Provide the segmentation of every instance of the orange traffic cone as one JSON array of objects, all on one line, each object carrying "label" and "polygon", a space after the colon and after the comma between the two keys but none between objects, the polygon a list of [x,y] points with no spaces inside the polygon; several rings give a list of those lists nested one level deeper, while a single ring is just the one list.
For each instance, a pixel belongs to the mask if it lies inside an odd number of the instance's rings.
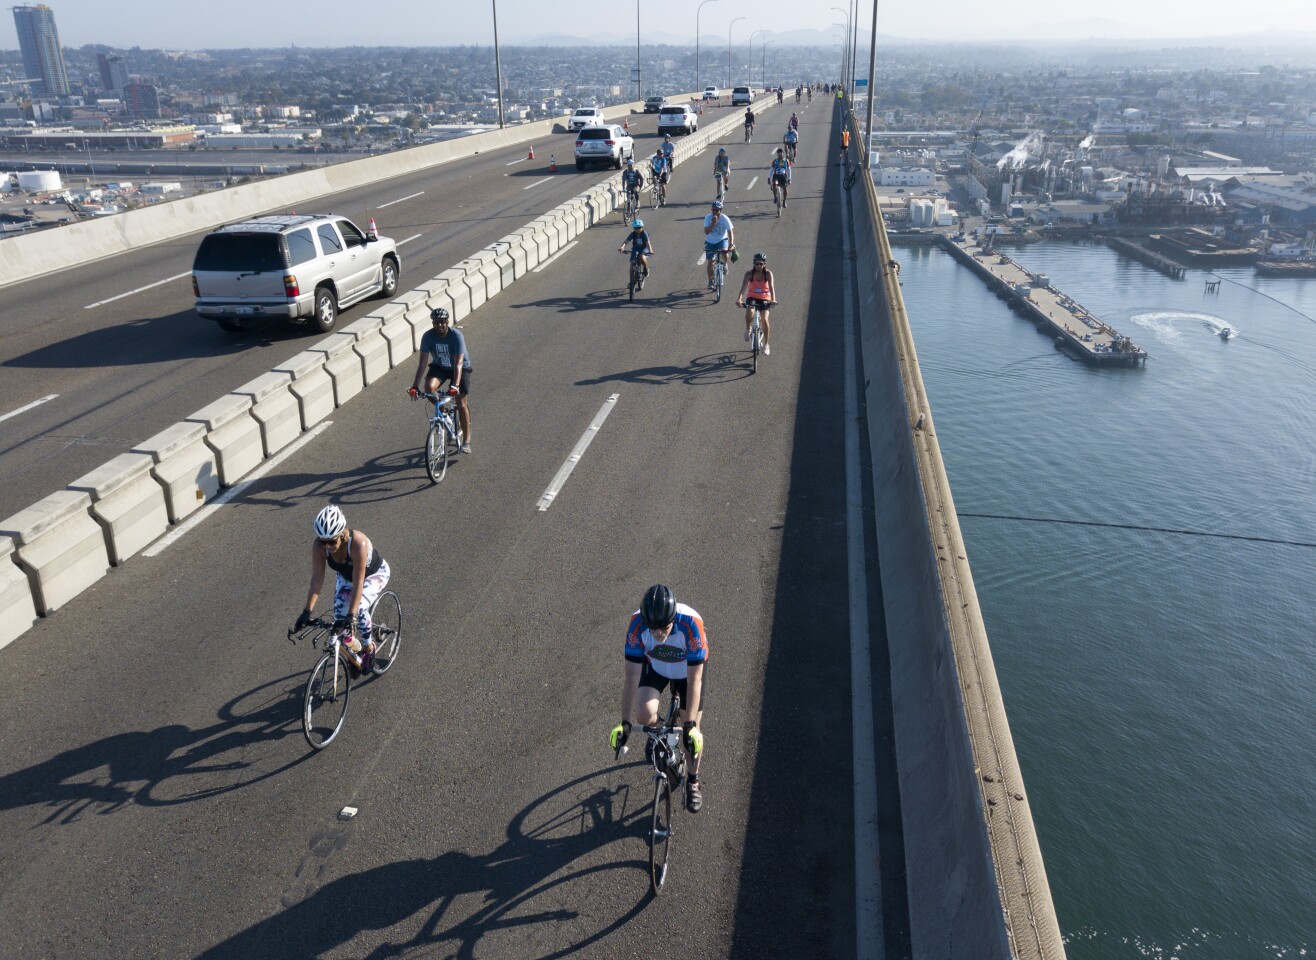
[{"label": "orange traffic cone", "polygon": [[378,239],[378,234],[376,224],[374,218],[370,216],[369,220],[367,234],[372,239]]},{"label": "orange traffic cone", "polygon": [[550,154],[549,173],[557,173],[557,167],[554,155]]},{"label": "orange traffic cone", "polygon": [[527,159],[531,160],[535,159],[534,149],[532,144],[529,149],[528,155]]},{"label": "orange traffic cone", "polygon": [[624,132],[629,132],[629,124],[628,119],[624,119],[623,124],[623,128]]}]

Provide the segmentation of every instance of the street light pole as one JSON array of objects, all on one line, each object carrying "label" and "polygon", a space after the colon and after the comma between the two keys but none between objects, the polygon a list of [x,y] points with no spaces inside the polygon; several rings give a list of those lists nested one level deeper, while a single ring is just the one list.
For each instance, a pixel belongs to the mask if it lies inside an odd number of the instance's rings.
[{"label": "street light pole", "polygon": [[761,29],[751,33],[748,45],[748,54],[747,67],[749,76],[746,78],[748,83],[752,84],[752,50],[754,37],[759,34],[765,34],[767,30]]},{"label": "street light pole", "polygon": [[837,7],[832,7],[832,9],[843,14],[846,18],[846,34],[842,46],[842,60],[841,79],[843,87],[848,87],[848,79],[850,66],[848,61],[850,49],[850,34],[851,26],[853,22],[848,8],[844,9]]},{"label": "street light pole", "polygon": [[858,0],[852,0],[852,7],[853,11],[851,23],[852,27],[851,38],[852,49],[850,61],[851,79],[851,88],[849,92],[853,103],[854,93],[855,95],[855,73],[857,69],[857,30],[859,25],[858,20]]},{"label": "street light pole", "polygon": [[870,59],[868,75],[868,97],[865,128],[864,127],[865,146],[868,156],[868,162],[871,166],[872,145],[871,134],[871,125],[874,113],[875,89],[875,59],[876,37],[876,22],[878,10],[878,0],[873,0],[872,25],[870,43]]},{"label": "street light pole", "polygon": [[491,0],[493,19],[494,40],[497,84],[498,116],[500,130],[505,127],[504,115],[503,90],[497,23],[496,0]]},{"label": "street light pole", "polygon": [[727,86],[729,91],[732,86],[732,55],[731,38],[732,30],[735,24],[748,18],[742,16],[732,20],[728,28],[728,79]]},{"label": "street light pole", "polygon": [[636,0],[637,38],[637,55],[635,72],[636,86],[636,100],[639,101],[643,99],[641,86],[640,33],[640,0]]},{"label": "street light pole", "polygon": [[761,70],[761,84],[766,90],[766,47],[771,43],[778,42],[774,40],[764,40],[763,48]]},{"label": "street light pole", "polygon": [[698,92],[702,93],[702,82],[700,70],[700,49],[699,18],[703,6],[710,2],[716,2],[716,0],[703,0],[697,7],[696,26],[696,85]]}]

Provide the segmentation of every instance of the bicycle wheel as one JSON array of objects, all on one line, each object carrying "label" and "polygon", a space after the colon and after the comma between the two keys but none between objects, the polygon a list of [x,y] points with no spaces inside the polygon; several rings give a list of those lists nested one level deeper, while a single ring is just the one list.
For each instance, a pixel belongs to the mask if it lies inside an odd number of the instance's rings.
[{"label": "bicycle wheel", "polygon": [[782,207],[782,199],[780,189],[774,192],[774,196],[776,211],[776,216],[780,219]]},{"label": "bicycle wheel", "polygon": [[668,775],[660,774],[655,777],[655,790],[651,828],[649,835],[651,878],[651,889],[655,895],[659,895],[665,882],[670,861],[672,830],[672,788]]},{"label": "bicycle wheel", "polygon": [[720,302],[722,294],[725,268],[719,257],[717,262],[714,267],[715,297],[715,302]]},{"label": "bicycle wheel", "polygon": [[437,483],[443,480],[448,462],[448,446],[443,426],[437,422],[432,422],[430,427],[426,442],[426,462],[427,472],[432,482]]},{"label": "bicycle wheel", "polygon": [[346,715],[351,684],[348,662],[344,658],[331,652],[321,657],[312,672],[306,688],[303,713],[303,731],[306,739],[312,748],[319,750],[329,745],[341,730]]},{"label": "bicycle wheel", "polygon": [[376,649],[373,660],[372,671],[374,675],[381,676],[391,667],[398,657],[402,641],[403,622],[400,601],[393,591],[384,591],[376,600],[371,609],[372,631]]},{"label": "bicycle wheel", "polygon": [[756,373],[759,353],[761,336],[759,315],[756,311],[751,331],[752,353],[752,373]]},{"label": "bicycle wheel", "polygon": [[628,294],[629,300],[633,301],[638,284],[639,275],[639,271],[636,263],[632,262],[629,272],[628,285]]}]

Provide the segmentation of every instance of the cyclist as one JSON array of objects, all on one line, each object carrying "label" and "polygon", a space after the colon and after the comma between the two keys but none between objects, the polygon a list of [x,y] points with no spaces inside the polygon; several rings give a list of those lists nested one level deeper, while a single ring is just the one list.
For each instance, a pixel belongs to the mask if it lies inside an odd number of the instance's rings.
[{"label": "cyclist", "polygon": [[776,96],[777,104],[780,105],[782,104],[784,95],[784,89],[779,85],[776,91]]},{"label": "cyclist", "polygon": [[734,230],[731,220],[722,212],[723,202],[715,199],[712,203],[711,213],[704,218],[704,228],[705,240],[704,247],[709,289],[714,289],[714,259],[720,259],[725,268],[729,250],[734,248]]},{"label": "cyclist", "polygon": [[746,309],[745,320],[746,327],[744,338],[747,343],[751,340],[754,308],[759,308],[762,333],[762,349],[765,356],[770,354],[770,344],[769,310],[772,302],[776,300],[773,274],[766,266],[767,261],[766,254],[762,252],[756,252],[753,257],[753,267],[745,273],[737,303]]},{"label": "cyclist", "polygon": [[714,159],[714,168],[715,178],[721,174],[723,191],[729,190],[729,182],[730,160],[725,147],[721,147]]},{"label": "cyclist", "polygon": [[633,209],[638,209],[640,191],[644,183],[644,176],[635,167],[633,159],[627,159],[626,167],[621,177],[622,184]]},{"label": "cyclist", "polygon": [[421,337],[419,362],[413,385],[408,392],[413,401],[417,399],[423,376],[426,392],[437,393],[442,382],[449,381],[448,395],[456,397],[459,428],[460,453],[471,454],[471,427],[468,400],[472,369],[463,334],[450,326],[449,312],[441,306],[431,311],[432,328]]},{"label": "cyclist", "polygon": [[774,194],[779,190],[781,194],[782,207],[787,207],[788,187],[792,178],[792,165],[786,157],[784,148],[778,147],[775,156],[770,166],[770,185]]},{"label": "cyclist", "polygon": [[793,112],[789,121],[789,127],[794,130],[798,131],[799,123],[799,119],[797,113]]},{"label": "cyclist", "polygon": [[666,158],[660,146],[655,148],[654,154],[649,161],[650,181],[654,190],[659,192],[660,203],[665,204],[665,189],[660,190],[659,185],[665,186],[669,180],[669,169]]},{"label": "cyclist", "polygon": [[647,258],[649,254],[657,253],[645,228],[643,220],[637,218],[631,222],[632,230],[617,250],[622,253],[627,243],[631,244],[631,260],[638,260],[642,269],[642,278],[640,284],[642,289],[644,278],[648,276],[648,265]]},{"label": "cyclist", "polygon": [[667,585],[653,585],[645,594],[640,609],[632,614],[626,637],[624,653],[626,663],[621,722],[610,731],[609,742],[614,751],[626,743],[633,723],[639,725],[657,725],[661,695],[669,684],[681,699],[681,720],[689,773],[686,783],[686,806],[692,814],[702,809],[702,791],[698,774],[704,740],[700,728],[704,670],[708,655],[708,642],[702,618],[692,607],[676,602]]},{"label": "cyclist", "polygon": [[752,137],[756,118],[751,106],[747,106],[744,119],[745,135],[747,141]]},{"label": "cyclist", "polygon": [[842,165],[846,165],[848,152],[850,141],[850,133],[848,127],[843,127],[841,132],[840,143],[839,158],[838,162]]},{"label": "cyclist", "polygon": [[667,161],[669,177],[674,173],[675,159],[674,153],[675,147],[674,143],[670,134],[665,134],[661,147],[664,156]]},{"label": "cyclist", "polygon": [[315,538],[311,545],[311,580],[304,609],[297,619],[293,631],[300,631],[309,625],[324,581],[326,566],[336,572],[336,584],[333,605],[336,629],[347,629],[351,631],[344,647],[347,658],[357,670],[369,670],[376,647],[372,639],[371,608],[388,583],[391,569],[364,532],[348,529],[344,513],[331,503],[320,511],[313,524]]},{"label": "cyclist", "polygon": [[811,104],[813,88],[812,84],[811,86],[807,87],[806,86],[807,102]]},{"label": "cyclist", "polygon": [[802,96],[802,87],[797,85],[795,92],[795,97],[797,104],[800,103]]},{"label": "cyclist", "polygon": [[794,161],[798,146],[798,131],[789,126],[783,137],[783,143],[786,150],[788,159]]}]

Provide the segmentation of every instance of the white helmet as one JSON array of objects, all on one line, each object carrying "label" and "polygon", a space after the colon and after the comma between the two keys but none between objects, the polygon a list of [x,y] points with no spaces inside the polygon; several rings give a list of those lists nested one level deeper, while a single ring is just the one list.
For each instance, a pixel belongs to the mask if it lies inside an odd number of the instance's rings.
[{"label": "white helmet", "polygon": [[314,521],[314,530],[318,539],[330,539],[338,537],[347,527],[346,519],[343,513],[337,506],[330,504],[321,510]]}]

